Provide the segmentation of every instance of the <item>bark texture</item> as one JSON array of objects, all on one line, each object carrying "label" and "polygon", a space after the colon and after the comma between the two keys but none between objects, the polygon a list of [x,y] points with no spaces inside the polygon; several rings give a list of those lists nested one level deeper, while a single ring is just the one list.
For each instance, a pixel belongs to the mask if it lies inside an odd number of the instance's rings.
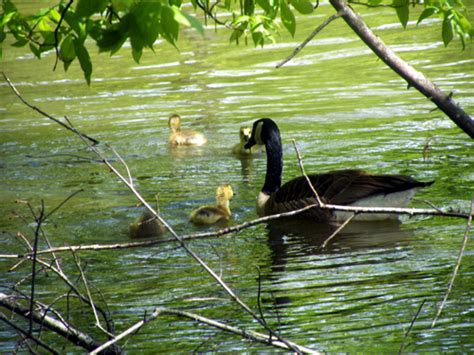
[{"label": "bark texture", "polygon": [[362,19],[348,4],[346,0],[329,0],[332,6],[339,12],[343,12],[342,16],[345,21],[351,28],[380,59],[399,75],[406,80],[409,85],[415,88],[430,100],[454,122],[459,127],[472,138],[474,138],[474,119],[467,114],[462,108],[457,105],[450,95],[447,95],[420,72],[414,69],[387,46],[383,42],[380,38],[375,35]]}]

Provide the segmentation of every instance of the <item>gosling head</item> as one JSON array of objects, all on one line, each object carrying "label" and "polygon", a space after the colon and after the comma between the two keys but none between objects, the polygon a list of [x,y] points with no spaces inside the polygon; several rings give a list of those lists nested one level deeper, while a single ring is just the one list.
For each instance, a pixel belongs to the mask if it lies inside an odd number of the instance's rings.
[{"label": "gosling head", "polygon": [[169,117],[168,125],[173,133],[180,131],[181,122],[181,118],[178,114],[174,114]]},{"label": "gosling head", "polygon": [[274,121],[268,118],[263,118],[254,122],[252,130],[252,133],[250,138],[244,146],[245,149],[249,149],[256,144],[261,145],[265,145],[269,140],[276,132],[279,137],[279,131],[278,127]]},{"label": "gosling head", "polygon": [[251,136],[251,129],[248,127],[243,126],[243,127],[240,128],[239,134],[240,138],[240,142],[244,144],[248,142]]},{"label": "gosling head", "polygon": [[222,185],[217,188],[216,193],[216,198],[218,201],[223,200],[231,200],[234,194],[231,185],[227,184],[226,185]]}]

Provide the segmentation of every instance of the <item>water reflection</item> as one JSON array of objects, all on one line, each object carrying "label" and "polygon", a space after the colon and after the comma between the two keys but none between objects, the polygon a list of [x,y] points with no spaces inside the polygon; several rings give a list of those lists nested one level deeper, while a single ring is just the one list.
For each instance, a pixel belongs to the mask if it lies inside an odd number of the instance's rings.
[{"label": "water reflection", "polygon": [[[352,222],[341,231],[323,247],[326,240],[335,232],[339,225],[317,223],[306,220],[287,219],[273,222],[267,226],[268,236],[268,242],[272,252],[270,272],[268,279],[277,293],[273,300],[274,305],[287,305],[291,303],[291,298],[285,295],[278,296],[279,291],[294,287],[290,284],[298,285],[295,288],[311,288],[313,283],[327,282],[321,272],[323,268],[326,272],[330,269],[333,275],[339,275],[328,288],[339,287],[347,282],[357,284],[358,280],[351,280],[350,274],[346,270],[355,266],[360,267],[397,261],[392,252],[403,245],[407,245],[413,233],[409,230],[400,228],[401,224],[398,220],[370,222]],[[314,279],[314,274],[321,274],[319,278]],[[291,281],[287,278],[291,274]],[[370,276],[370,272],[365,276]]]}]

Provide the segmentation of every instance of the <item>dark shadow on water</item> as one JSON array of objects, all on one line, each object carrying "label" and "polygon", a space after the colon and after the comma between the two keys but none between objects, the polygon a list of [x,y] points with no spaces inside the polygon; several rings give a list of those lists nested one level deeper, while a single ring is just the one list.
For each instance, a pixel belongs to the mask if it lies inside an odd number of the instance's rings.
[{"label": "dark shadow on water", "polygon": [[[302,220],[287,219],[274,222],[267,226],[268,234],[268,242],[272,253],[270,269],[270,273],[265,278],[272,283],[278,284],[280,278],[284,275],[288,264],[297,265],[311,256],[327,261],[331,259],[335,260],[335,268],[346,267],[354,262],[354,258],[360,258],[366,254],[369,259],[380,253],[380,262],[386,262],[386,258],[395,248],[408,245],[412,235],[411,231],[400,228],[401,224],[398,220],[394,220],[374,222],[352,222],[341,231],[322,248],[323,243],[335,232],[339,225],[323,224]],[[273,299],[272,304],[277,307],[291,303],[291,298],[287,296],[281,296]],[[302,272],[310,272],[310,270],[302,270]]]}]

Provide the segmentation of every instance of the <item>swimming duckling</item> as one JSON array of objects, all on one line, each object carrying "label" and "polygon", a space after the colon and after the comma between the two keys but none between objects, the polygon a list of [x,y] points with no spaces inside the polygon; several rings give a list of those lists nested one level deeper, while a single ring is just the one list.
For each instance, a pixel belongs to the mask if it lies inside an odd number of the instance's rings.
[{"label": "swimming duckling", "polygon": [[250,127],[242,126],[239,131],[240,143],[238,143],[233,147],[232,151],[234,154],[247,156],[256,153],[260,151],[260,147],[261,146],[257,145],[254,146],[249,149],[244,148],[244,145],[247,143],[251,136],[251,129]]},{"label": "swimming duckling", "polygon": [[229,202],[233,196],[233,191],[231,185],[222,185],[217,188],[216,193],[216,206],[202,206],[191,212],[190,217],[190,221],[198,225],[213,224],[219,221],[224,220],[229,220],[231,215],[231,211],[229,207]]},{"label": "swimming duckling", "polygon": [[138,217],[137,217],[135,221],[129,225],[129,234],[130,238],[140,238],[155,237],[160,235],[164,233],[165,229],[164,227],[158,220],[150,211],[146,210]]},{"label": "swimming duckling", "polygon": [[[374,175],[358,170],[340,170],[321,174],[310,174],[308,177],[324,203],[340,205],[353,206],[405,207],[413,196],[416,189],[431,185],[434,181],[424,182],[418,181],[409,176],[399,175]],[[257,213],[262,216],[286,212],[299,209],[309,205],[316,204],[316,199],[304,176],[297,177],[281,185],[282,171],[282,146],[279,128],[274,121],[268,118],[263,118],[254,122],[251,138],[244,147],[248,149],[257,144],[266,146],[267,160],[267,170],[264,185],[257,199]],[[309,218],[317,222],[344,221],[351,215],[347,213],[335,212],[317,208],[313,208],[299,215],[300,218]],[[355,218],[361,220],[381,220],[397,217],[393,214],[361,214]]]},{"label": "swimming duckling", "polygon": [[173,145],[191,145],[200,146],[206,143],[207,141],[206,137],[202,133],[194,131],[188,130],[181,130],[181,118],[178,114],[174,114],[169,117],[168,124],[172,132],[169,138],[169,143]]}]

